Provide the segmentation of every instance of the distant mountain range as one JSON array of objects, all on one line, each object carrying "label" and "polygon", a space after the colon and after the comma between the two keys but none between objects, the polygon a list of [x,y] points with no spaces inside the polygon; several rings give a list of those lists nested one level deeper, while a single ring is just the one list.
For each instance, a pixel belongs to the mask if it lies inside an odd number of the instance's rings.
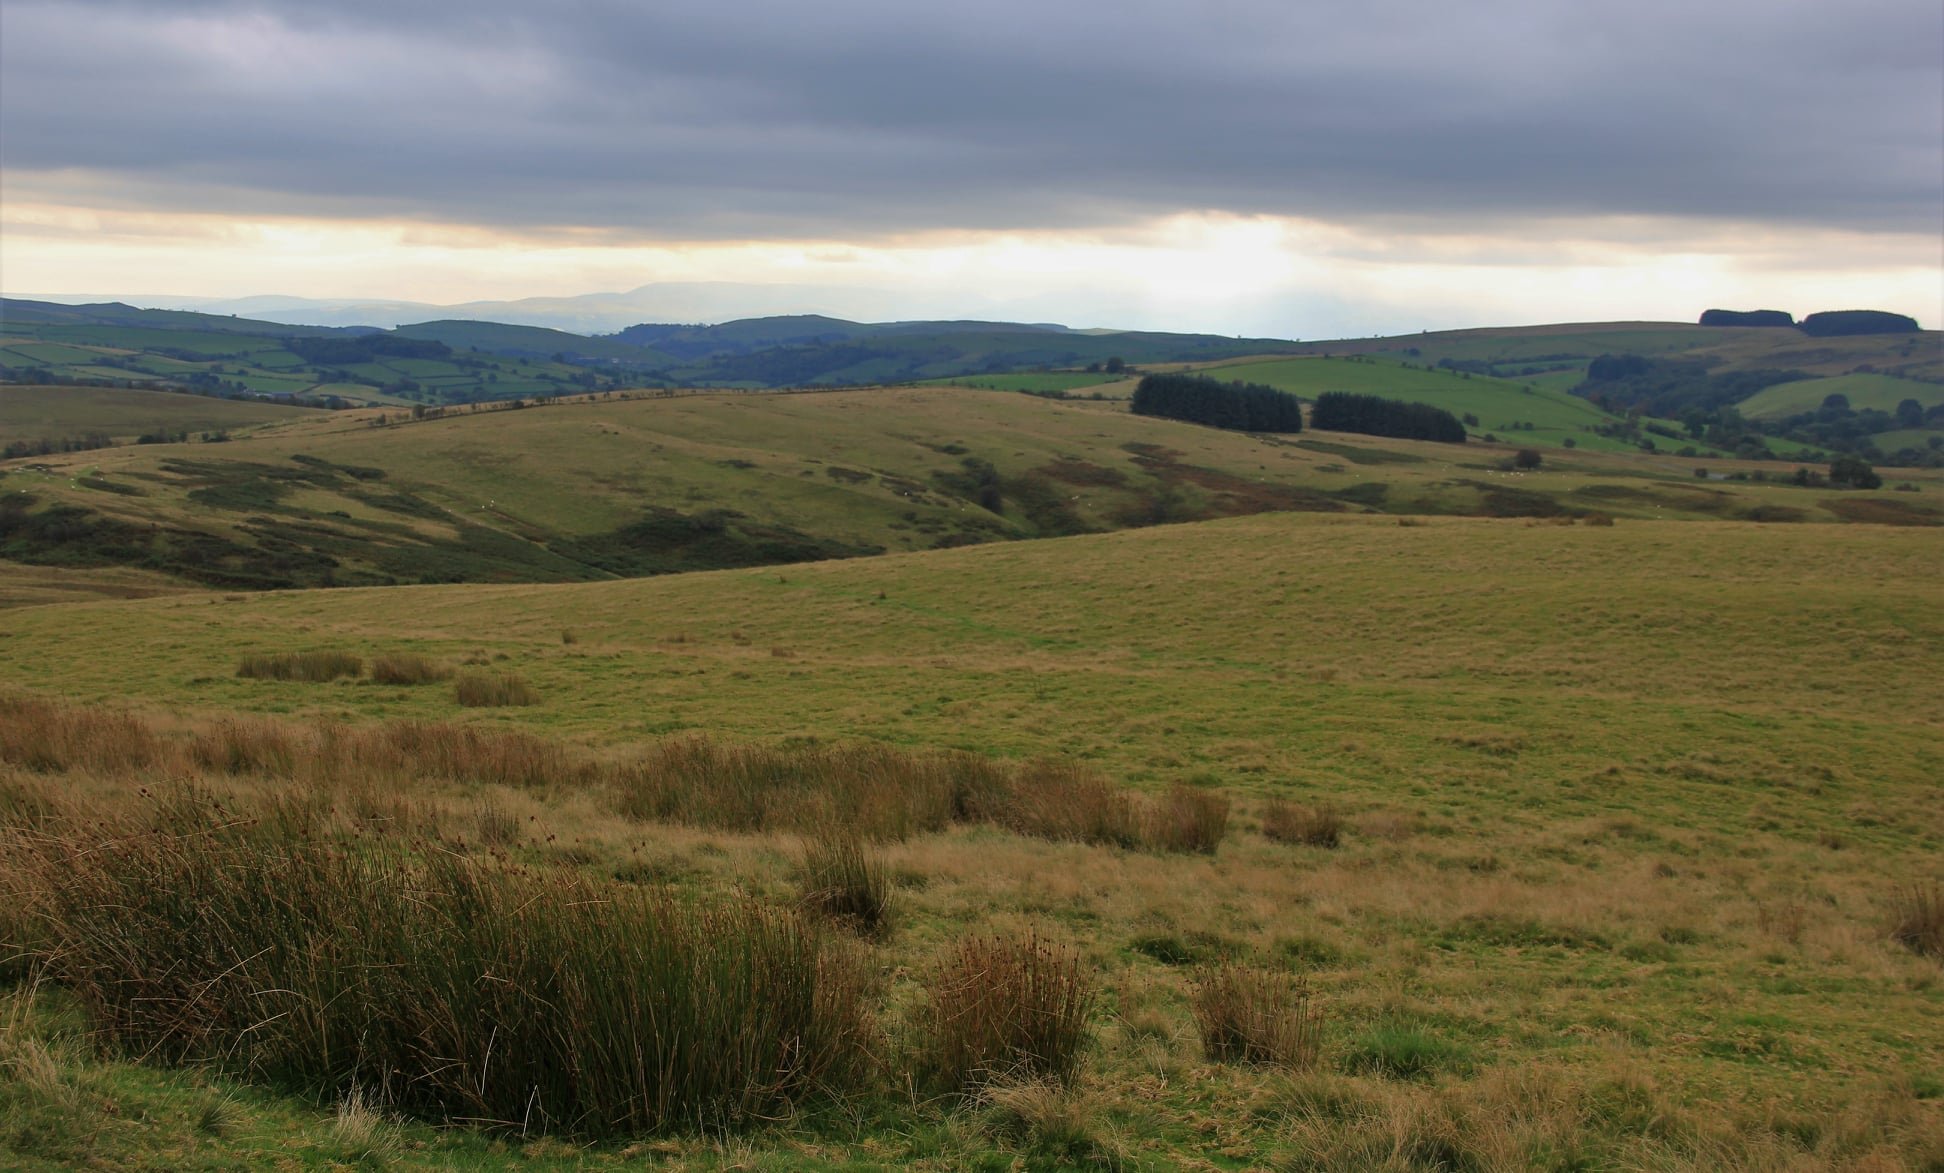
[{"label": "distant mountain range", "polygon": [[[442,304],[397,300],[317,299],[277,295],[225,298],[114,294],[84,295],[37,295],[32,300],[66,304],[126,303],[151,308],[236,316],[293,325],[391,327],[433,320],[473,320],[542,327],[586,335],[613,333],[642,322],[713,323],[756,317],[830,313],[864,320],[931,313],[944,316],[962,313],[969,300],[961,295],[937,304],[903,293],[860,287],[692,282],[648,284],[625,292],[604,292],[575,296]],[[1007,301],[972,298],[994,315],[1008,313]]]},{"label": "distant mountain range", "polygon": [[1047,368],[1106,367],[1116,358],[1128,363],[1207,361],[1247,355],[1299,352],[1302,345],[1288,340],[1137,331],[1077,330],[1054,324],[974,321],[857,322],[817,314],[741,319],[710,326],[638,322],[614,333],[587,335],[536,325],[447,317],[385,329],[366,323],[334,327],[289,324],[182,309],[140,308],[117,302],[78,304],[0,298],[0,377],[22,382],[151,380],[225,393],[323,395],[358,401],[404,401],[437,404],[620,387],[710,386],[744,388],[860,385]]}]

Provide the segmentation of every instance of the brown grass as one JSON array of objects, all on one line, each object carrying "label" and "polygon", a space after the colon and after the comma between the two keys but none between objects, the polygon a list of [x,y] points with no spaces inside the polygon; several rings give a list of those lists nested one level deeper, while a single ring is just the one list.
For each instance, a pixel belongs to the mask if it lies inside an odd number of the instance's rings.
[{"label": "brown grass", "polygon": [[1017,832],[1042,838],[1129,847],[1139,846],[1143,838],[1142,815],[1131,794],[1113,785],[1095,769],[1079,763],[1056,760],[1040,760],[1026,766],[1015,779],[1007,802],[994,818],[997,823]]},{"label": "brown grass", "polygon": [[1225,836],[1230,812],[1230,800],[1220,793],[1176,783],[1149,810],[1144,845],[1156,850],[1187,853],[1214,854]]},{"label": "brown grass", "polygon": [[1200,973],[1191,994],[1192,1012],[1207,1057],[1222,1062],[1305,1067],[1313,1065],[1320,1051],[1321,1014],[1311,1007],[1307,990],[1285,973],[1243,963],[1224,963]]},{"label": "brown grass", "polygon": [[393,653],[374,657],[370,669],[370,678],[377,684],[410,686],[444,681],[452,676],[453,670],[444,663],[411,653]]},{"label": "brown grass", "polygon": [[105,1039],[131,1054],[166,1063],[207,1064],[332,1094],[386,1083],[402,1112],[572,1133],[634,1132],[772,1118],[825,1087],[854,1087],[867,1062],[870,978],[852,949],[832,945],[798,917],[736,897],[703,902],[563,871],[540,873],[438,851],[420,857],[318,827],[315,805],[240,806],[194,790],[172,790],[127,812],[7,833],[7,861],[27,876],[34,908],[52,937],[39,959]]},{"label": "brown grass", "polygon": [[355,678],[363,672],[363,659],[357,655],[341,651],[322,650],[306,652],[260,653],[246,655],[239,661],[236,676],[248,678],[311,682],[327,682],[343,677]]},{"label": "brown grass", "polygon": [[1017,1082],[1039,1078],[1066,1081],[1075,1073],[1090,1035],[1087,1022],[1094,998],[1093,981],[1075,953],[1031,933],[1015,936],[967,937],[959,941],[937,965],[919,1024],[921,1059],[941,1087],[955,1092],[998,1082]]},{"label": "brown grass", "polygon": [[1327,804],[1301,805],[1278,799],[1269,802],[1263,809],[1261,817],[1262,834],[1273,841],[1331,848],[1339,847],[1344,823],[1335,809]]},{"label": "brown grass", "polygon": [[1944,958],[1944,886],[1913,884],[1898,890],[1893,899],[1893,918],[1892,939],[1918,955]]},{"label": "brown grass", "polygon": [[536,705],[540,703],[540,696],[523,677],[511,672],[469,672],[460,675],[455,682],[455,698],[460,705],[466,707],[504,707]]},{"label": "brown grass", "polygon": [[880,938],[890,925],[890,886],[883,862],[873,854],[865,840],[854,831],[831,829],[808,840],[801,861],[801,903],[804,908],[854,929],[862,936]]}]

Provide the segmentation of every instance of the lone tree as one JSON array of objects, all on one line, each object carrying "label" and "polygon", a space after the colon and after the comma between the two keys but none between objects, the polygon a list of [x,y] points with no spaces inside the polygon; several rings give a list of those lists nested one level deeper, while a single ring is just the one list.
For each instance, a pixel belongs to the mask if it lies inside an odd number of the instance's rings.
[{"label": "lone tree", "polygon": [[1882,479],[1862,457],[1852,454],[1844,454],[1836,458],[1829,466],[1828,479],[1833,486],[1870,490],[1880,488]]},{"label": "lone tree", "polygon": [[1540,468],[1543,461],[1542,454],[1535,449],[1525,448],[1519,450],[1514,457],[1514,463],[1517,468],[1527,470]]}]

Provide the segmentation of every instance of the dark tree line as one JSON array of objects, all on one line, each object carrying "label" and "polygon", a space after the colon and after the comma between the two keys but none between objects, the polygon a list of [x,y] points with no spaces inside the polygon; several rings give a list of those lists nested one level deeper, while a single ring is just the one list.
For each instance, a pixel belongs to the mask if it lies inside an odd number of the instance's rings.
[{"label": "dark tree line", "polygon": [[1912,333],[1920,332],[1919,324],[1913,318],[1888,312],[1868,310],[1847,310],[1814,313],[1807,316],[1797,326],[1804,333],[1814,337]]},{"label": "dark tree line", "polygon": [[1700,316],[1699,324],[1703,326],[1774,327],[1793,327],[1796,323],[1788,311],[1769,310],[1737,311],[1721,309],[1709,309]]},{"label": "dark tree line", "polygon": [[1378,396],[1333,391],[1322,394],[1317,400],[1311,414],[1311,425],[1316,429],[1464,444],[1467,438],[1464,424],[1450,412],[1430,405],[1386,399]]},{"label": "dark tree line", "polygon": [[1300,400],[1294,395],[1265,385],[1222,381],[1206,376],[1186,374],[1150,374],[1142,378],[1131,400],[1131,410],[1136,414],[1162,417],[1232,430],[1294,434],[1304,428]]}]

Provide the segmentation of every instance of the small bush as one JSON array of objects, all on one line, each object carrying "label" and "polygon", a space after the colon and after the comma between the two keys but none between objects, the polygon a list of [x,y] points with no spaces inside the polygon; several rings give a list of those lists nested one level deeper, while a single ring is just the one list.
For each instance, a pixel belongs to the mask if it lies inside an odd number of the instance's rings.
[{"label": "small bush", "polygon": [[1170,788],[1149,813],[1146,841],[1149,847],[1164,851],[1211,854],[1215,853],[1226,832],[1231,804],[1225,795],[1177,783]]},{"label": "small bush", "polygon": [[355,654],[337,651],[314,651],[297,653],[262,653],[246,655],[239,662],[235,675],[245,678],[311,682],[327,682],[343,677],[355,678],[363,672],[363,659]]},{"label": "small bush", "polygon": [[487,673],[469,672],[459,676],[454,684],[457,703],[465,707],[500,707],[537,705],[540,699],[538,693],[518,674],[510,672]]},{"label": "small bush", "polygon": [[442,681],[452,677],[452,670],[444,664],[416,654],[394,653],[375,657],[370,668],[370,678],[376,684],[409,686]]},{"label": "small bush", "polygon": [[833,831],[812,839],[806,846],[801,866],[802,903],[807,909],[854,927],[862,936],[877,937],[888,927],[890,887],[882,862],[871,853],[861,836],[843,831]]},{"label": "small bush", "polygon": [[950,950],[935,971],[920,1023],[922,1057],[937,1082],[947,1090],[961,1091],[987,1084],[1043,1078],[1065,1082],[1075,1073],[1089,1035],[1087,1021],[1094,999],[1093,983],[1076,954],[1031,934],[1022,936],[966,937]]},{"label": "small bush", "polygon": [[1333,849],[1339,846],[1343,828],[1342,818],[1334,808],[1328,805],[1305,806],[1278,799],[1270,802],[1262,812],[1262,834],[1276,842],[1294,843]]},{"label": "small bush", "polygon": [[573,628],[566,628],[561,631],[561,643],[566,646],[576,645],[579,641],[579,635]]},{"label": "small bush", "polygon": [[1313,1065],[1320,1049],[1321,1017],[1310,1005],[1308,991],[1285,974],[1253,965],[1230,963],[1202,972],[1192,991],[1191,1006],[1205,1052],[1213,1061],[1303,1067]]},{"label": "small bush", "polygon": [[1895,897],[1893,909],[1895,921],[1891,938],[1918,955],[1944,958],[1944,886],[1914,884],[1899,890]]},{"label": "small bush", "polygon": [[1599,527],[1610,527],[1615,524],[1613,516],[1597,511],[1586,514],[1579,519],[1585,525]]}]

